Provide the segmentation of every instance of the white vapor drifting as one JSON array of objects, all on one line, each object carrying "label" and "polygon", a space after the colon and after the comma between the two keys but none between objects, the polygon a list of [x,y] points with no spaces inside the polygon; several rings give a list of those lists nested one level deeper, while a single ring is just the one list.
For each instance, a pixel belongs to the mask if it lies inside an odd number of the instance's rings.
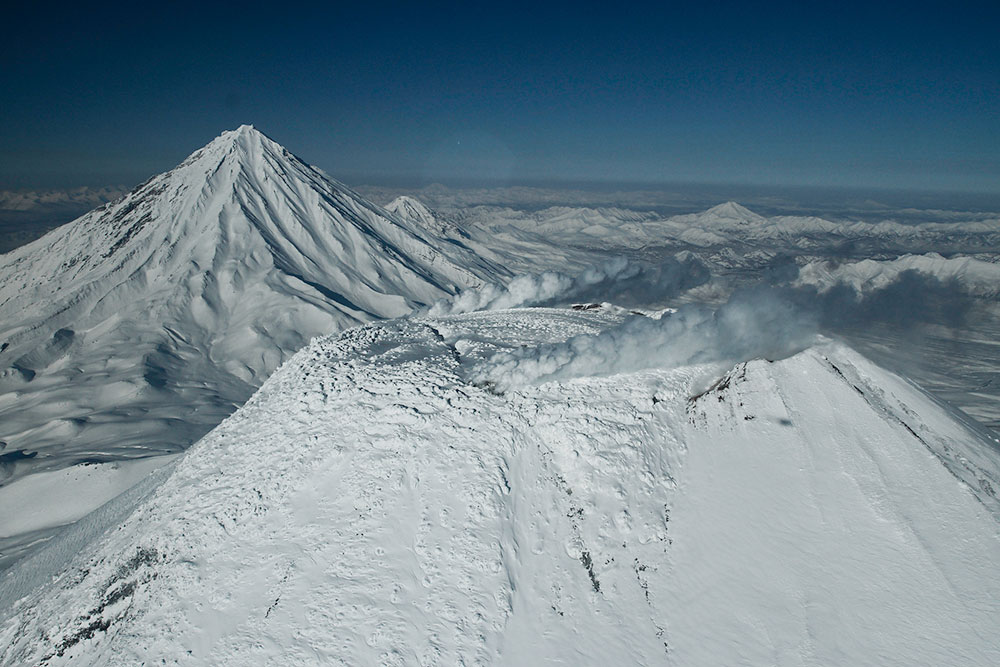
[{"label": "white vapor drifting", "polygon": [[[599,334],[578,336],[561,343],[501,353],[475,367],[471,379],[501,392],[516,386],[588,375],[603,375],[703,363],[733,364],[755,358],[781,359],[807,348],[821,330],[830,334],[882,324],[912,328],[923,322],[957,327],[971,309],[971,298],[956,280],[945,281],[915,270],[906,270],[884,285],[864,291],[841,281],[821,290],[814,286],[763,286],[735,291],[727,303],[715,309],[702,305],[686,305],[659,320],[637,316]],[[674,260],[655,268],[620,262],[573,279],[557,274],[517,278],[508,289],[459,296],[488,309],[530,305],[546,299],[578,297],[617,302],[622,296],[647,303],[658,300],[656,290],[668,289],[667,298],[703,281],[700,261],[684,259],[680,262]]]},{"label": "white vapor drifting", "polygon": [[659,320],[635,316],[614,327],[598,334],[576,336],[564,342],[497,354],[474,369],[471,380],[500,392],[519,386],[572,377],[615,374],[655,367],[676,367],[699,363],[733,363],[753,358],[781,359],[804,349],[814,341],[817,331],[816,318],[804,313],[775,290],[757,289],[738,292],[726,303],[715,310],[703,306],[687,305]]},{"label": "white vapor drifting", "polygon": [[441,299],[431,306],[427,314],[432,317],[459,314],[483,310],[497,310],[529,305],[552,299],[568,291],[573,284],[573,279],[565,274],[551,271],[536,275],[527,274],[515,276],[506,286],[490,283],[482,287],[465,290],[451,299]]},{"label": "white vapor drifting", "polygon": [[706,282],[711,277],[707,267],[693,255],[683,253],[656,265],[616,258],[590,268],[575,276],[553,271],[532,275],[518,275],[505,286],[494,284],[464,291],[451,299],[438,301],[425,313],[431,317],[459,314],[482,310],[496,310],[520,307],[550,305],[560,302],[596,300],[607,300],[626,307],[648,306],[651,300],[659,301]]}]

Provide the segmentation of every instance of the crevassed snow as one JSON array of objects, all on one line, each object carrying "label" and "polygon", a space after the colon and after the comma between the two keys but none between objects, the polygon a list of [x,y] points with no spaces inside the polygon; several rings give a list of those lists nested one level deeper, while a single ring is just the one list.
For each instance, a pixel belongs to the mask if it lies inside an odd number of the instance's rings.
[{"label": "crevassed snow", "polygon": [[152,658],[183,665],[326,664],[772,664],[993,665],[1000,661],[1000,537],[996,515],[997,453],[983,433],[914,387],[837,344],[826,344],[777,362],[749,361],[721,374],[715,365],[648,370],[528,385],[499,396],[468,383],[469,369],[498,352],[600,332],[621,319],[611,308],[582,311],[534,309],[383,322],[315,341],[273,375],[247,404],[191,449],[123,522],[70,554],[58,543],[0,575],[0,655],[3,664],[131,665]]}]

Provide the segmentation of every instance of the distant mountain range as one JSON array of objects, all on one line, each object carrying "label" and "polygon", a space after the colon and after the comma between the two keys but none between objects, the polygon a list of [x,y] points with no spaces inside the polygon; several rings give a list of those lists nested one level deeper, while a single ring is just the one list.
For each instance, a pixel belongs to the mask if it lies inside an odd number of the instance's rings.
[{"label": "distant mountain range", "polygon": [[82,207],[91,208],[114,200],[126,193],[128,188],[117,186],[95,188],[86,187],[58,190],[16,190],[0,191],[0,211],[30,211],[36,209],[50,207]]}]

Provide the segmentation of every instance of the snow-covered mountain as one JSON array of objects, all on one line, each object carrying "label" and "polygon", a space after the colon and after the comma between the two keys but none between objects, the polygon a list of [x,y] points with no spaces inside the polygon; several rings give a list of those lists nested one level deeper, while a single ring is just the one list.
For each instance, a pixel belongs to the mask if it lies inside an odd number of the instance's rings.
[{"label": "snow-covered mountain", "polygon": [[[441,242],[417,221],[387,212],[305,163],[249,125],[220,135],[173,170],[152,178],[128,194],[0,258],[0,482],[12,482],[27,473],[176,452],[205,433],[246,400],[273,370],[313,337],[379,318],[394,317],[505,272],[462,246]],[[9,553],[10,527],[0,519],[0,548]]]},{"label": "snow-covered mountain", "polygon": [[537,273],[549,270],[562,270],[581,271],[594,264],[607,259],[606,249],[585,249],[555,242],[541,228],[527,229],[509,225],[482,225],[480,218],[466,210],[452,210],[446,215],[433,211],[417,199],[409,196],[400,196],[387,203],[386,209],[406,221],[432,231],[440,242],[469,250],[490,268],[502,266],[517,274]]},{"label": "snow-covered mountain", "polygon": [[539,359],[600,349],[570,335],[601,337],[628,325],[619,309],[531,309],[388,321],[316,340],[276,372],[248,403],[161,473],[88,518],[0,576],[0,660],[4,665],[133,665],[152,659],[180,665],[313,664],[765,664],[996,665],[1000,660],[1000,515],[998,445],[974,423],[841,345],[826,342],[783,359],[659,368],[660,353],[646,355],[646,369],[600,375],[585,372],[542,384],[520,384],[499,395],[470,382],[499,354],[547,350]]},{"label": "snow-covered mountain", "polygon": [[448,230],[448,226],[443,224],[423,203],[418,200],[408,196],[401,196],[396,198],[385,206],[386,210],[395,214],[401,218],[421,225],[427,228],[435,228],[440,232],[444,232]]}]

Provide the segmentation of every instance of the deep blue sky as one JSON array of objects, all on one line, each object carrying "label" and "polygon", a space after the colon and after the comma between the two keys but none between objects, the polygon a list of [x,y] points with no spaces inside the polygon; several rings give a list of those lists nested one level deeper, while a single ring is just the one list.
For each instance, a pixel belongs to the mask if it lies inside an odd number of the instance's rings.
[{"label": "deep blue sky", "polygon": [[1000,192],[1000,2],[977,4],[794,3],[762,7],[704,2],[643,4],[618,2],[595,8],[582,3],[538,7],[508,3],[406,6],[370,2],[310,9],[279,5],[207,9],[157,2],[63,9],[24,7],[6,11],[0,44],[0,188],[132,184],[172,166],[222,131],[248,121],[309,161],[352,183],[488,180],[527,183],[538,181],[698,182],[859,186]]}]

